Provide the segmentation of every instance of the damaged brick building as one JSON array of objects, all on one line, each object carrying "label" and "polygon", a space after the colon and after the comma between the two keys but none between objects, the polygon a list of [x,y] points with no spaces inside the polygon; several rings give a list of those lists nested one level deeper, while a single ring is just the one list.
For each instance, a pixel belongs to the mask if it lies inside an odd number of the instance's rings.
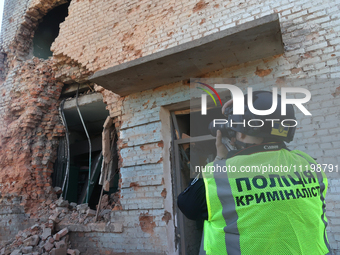
[{"label": "damaged brick building", "polygon": [[[0,94],[0,248],[4,247],[21,231],[51,218],[56,210],[66,218],[58,220],[57,231],[68,226],[71,246],[84,254],[197,254],[202,230],[198,225],[184,218],[177,208],[176,196],[188,185],[181,162],[183,147],[190,143],[188,117],[190,113],[190,78],[234,78],[242,84],[259,84],[258,89],[269,89],[273,86],[291,86],[308,88],[313,98],[306,106],[312,113],[312,118],[297,112],[297,118],[301,124],[289,148],[302,150],[317,158],[319,163],[338,165],[340,159],[340,120],[339,110],[340,85],[337,80],[340,76],[340,6],[338,1],[311,1],[303,0],[223,1],[219,0],[161,1],[134,0],[128,1],[78,0],[5,0],[1,37]],[[327,197],[328,239],[335,254],[340,254],[340,189],[339,172],[330,178]],[[74,204],[65,207],[64,201],[56,199],[61,195]],[[99,207],[97,221],[90,214]],[[82,203],[87,203],[90,208],[81,208]]]}]

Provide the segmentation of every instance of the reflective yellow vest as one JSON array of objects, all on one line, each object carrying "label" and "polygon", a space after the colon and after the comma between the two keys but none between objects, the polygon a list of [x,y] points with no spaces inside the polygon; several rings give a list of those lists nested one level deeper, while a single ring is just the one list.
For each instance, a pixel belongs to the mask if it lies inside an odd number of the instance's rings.
[{"label": "reflective yellow vest", "polygon": [[308,155],[300,151],[289,151],[285,149],[274,151],[260,152],[249,155],[239,155],[229,159],[208,164],[203,174],[206,192],[206,197],[208,212],[208,219],[204,224],[204,249],[207,254],[220,255],[227,254],[231,255],[244,254],[254,255],[261,254],[331,254],[326,233],[327,219],[325,215],[325,197],[328,184],[325,174],[316,167],[316,162]]}]

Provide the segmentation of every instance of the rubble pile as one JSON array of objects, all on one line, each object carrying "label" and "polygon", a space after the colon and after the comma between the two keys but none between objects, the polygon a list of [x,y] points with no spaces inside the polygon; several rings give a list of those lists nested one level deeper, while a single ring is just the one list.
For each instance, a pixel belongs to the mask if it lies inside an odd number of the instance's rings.
[{"label": "rubble pile", "polygon": [[70,245],[68,233],[68,229],[65,228],[55,233],[55,224],[52,219],[45,223],[37,224],[23,231],[19,231],[15,238],[15,240],[8,244],[0,250],[0,255],[15,255],[24,254],[37,255],[41,254],[45,255],[49,254],[54,255],[65,255],[67,254],[78,255],[81,253],[77,250],[70,249]]},{"label": "rubble pile", "polygon": [[82,204],[78,205],[72,202],[70,204],[68,201],[61,198],[55,201],[49,200],[43,202],[38,209],[36,215],[39,219],[47,216],[45,215],[49,215],[49,219],[54,221],[57,224],[67,225],[68,224],[84,224],[98,222],[110,222],[110,212],[114,209],[117,202],[119,198],[117,193],[113,193],[110,198],[106,193],[102,198],[101,203],[99,210],[98,217],[96,220],[96,210],[90,209],[87,204]]},{"label": "rubble pile", "polygon": [[55,201],[49,200],[42,202],[35,216],[37,216],[37,224],[23,231],[19,231],[15,238],[7,242],[4,248],[0,246],[0,255],[14,255],[25,254],[36,255],[41,254],[45,255],[49,254],[53,255],[80,254],[78,250],[72,250],[68,235],[69,231],[67,227],[58,231],[58,226],[63,226],[73,224],[81,224],[85,225],[89,223],[102,222],[110,222],[110,213],[118,200],[118,196],[116,193],[109,196],[105,194],[103,196],[100,205],[98,216],[96,220],[96,210],[89,208],[88,204],[82,204],[70,203],[66,200],[63,200],[61,197]]}]

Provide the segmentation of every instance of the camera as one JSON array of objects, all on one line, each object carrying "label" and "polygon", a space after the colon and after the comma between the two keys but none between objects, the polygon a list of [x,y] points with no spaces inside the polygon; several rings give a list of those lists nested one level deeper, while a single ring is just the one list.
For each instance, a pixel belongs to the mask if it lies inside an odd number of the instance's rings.
[{"label": "camera", "polygon": [[225,124],[215,124],[214,126],[214,121],[211,121],[209,125],[209,129],[212,136],[216,137],[216,134],[217,130],[220,130],[222,135],[222,137],[226,137],[226,138],[230,139],[234,137],[236,137],[236,131],[232,130],[229,126],[229,122]]},{"label": "camera", "polygon": [[216,137],[216,134],[217,130],[220,130],[222,134],[222,137],[225,137],[231,140],[231,138],[236,137],[236,131],[235,131],[231,129],[229,124],[230,122],[228,117],[231,113],[232,115],[232,107],[227,107],[224,112],[224,117],[225,115],[228,119],[227,123],[223,124],[217,124],[216,122],[214,126],[214,121],[211,121],[209,125],[209,129],[212,136]]}]

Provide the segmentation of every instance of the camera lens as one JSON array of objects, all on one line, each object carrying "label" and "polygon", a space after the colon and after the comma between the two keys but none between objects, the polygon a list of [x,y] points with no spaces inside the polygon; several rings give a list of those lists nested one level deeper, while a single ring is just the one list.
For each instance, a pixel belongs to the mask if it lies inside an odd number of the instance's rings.
[{"label": "camera lens", "polygon": [[211,121],[209,125],[209,129],[212,136],[216,137],[217,130],[220,130],[222,134],[222,137],[227,137],[229,139],[236,136],[236,132],[229,127],[228,123],[224,124],[215,124],[214,126],[214,121]]}]

